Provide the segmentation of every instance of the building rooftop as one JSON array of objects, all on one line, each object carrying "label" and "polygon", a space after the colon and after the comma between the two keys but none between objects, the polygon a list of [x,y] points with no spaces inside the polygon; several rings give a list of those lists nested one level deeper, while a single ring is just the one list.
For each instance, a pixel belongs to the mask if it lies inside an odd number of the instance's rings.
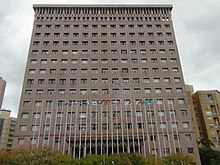
[{"label": "building rooftop", "polygon": [[83,7],[90,8],[97,7],[95,8],[108,7],[120,8],[123,7],[128,7],[135,8],[133,7],[144,8],[148,7],[155,8],[159,8],[163,7],[164,9],[164,7],[169,8],[173,8],[173,5],[171,4],[35,4],[34,3],[33,8],[50,7],[65,7],[69,8],[74,7]]}]

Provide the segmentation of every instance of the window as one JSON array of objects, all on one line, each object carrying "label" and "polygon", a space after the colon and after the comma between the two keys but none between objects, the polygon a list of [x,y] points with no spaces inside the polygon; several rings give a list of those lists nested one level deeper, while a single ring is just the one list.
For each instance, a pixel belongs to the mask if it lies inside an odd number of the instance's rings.
[{"label": "window", "polygon": [[156,135],[150,135],[150,141],[156,141]]},{"label": "window", "polygon": [[144,88],[144,93],[147,94],[151,93],[151,88]]},{"label": "window", "polygon": [[101,62],[103,64],[107,64],[108,63],[108,59],[102,59]]},{"label": "window", "polygon": [[150,83],[150,79],[148,78],[143,78],[143,83]]},{"label": "window", "polygon": [[35,101],[35,106],[37,107],[41,107],[42,105],[42,101]]},{"label": "window", "polygon": [[82,64],[88,64],[88,59],[82,59]]},{"label": "window", "polygon": [[156,73],[160,71],[159,70],[158,68],[152,68],[152,72]]},{"label": "window", "polygon": [[24,138],[18,138],[18,144],[20,145],[24,144]]},{"label": "window", "polygon": [[41,35],[41,33],[35,33],[35,37],[40,37]]},{"label": "window", "polygon": [[19,130],[20,131],[26,131],[27,129],[27,125],[20,125]]},{"label": "window", "polygon": [[140,37],[144,37],[144,33],[138,33],[139,38]]},{"label": "window", "polygon": [[132,73],[138,73],[138,68],[132,68]]},{"label": "window", "polygon": [[172,58],[171,57],[170,62],[175,63],[177,62],[177,59],[176,58]]},{"label": "window", "polygon": [[192,139],[191,134],[185,134],[185,137],[186,141],[191,141]]},{"label": "window", "polygon": [[167,41],[168,45],[173,45],[175,43],[172,41]]},{"label": "window", "polygon": [[121,123],[114,123],[113,128],[114,129],[121,129]]},{"label": "window", "polygon": [[164,82],[166,83],[170,83],[170,78],[164,78]]},{"label": "window", "polygon": [[66,59],[61,59],[61,63],[63,64],[67,64],[68,62],[68,60]]},{"label": "window", "polygon": [[165,72],[169,72],[169,69],[167,68],[162,68],[162,71]]},{"label": "window", "polygon": [[167,59],[165,58],[161,58],[161,63],[166,63],[167,61]]},{"label": "window", "polygon": [[97,74],[98,73],[98,69],[94,68],[91,69],[92,74]]},{"label": "window", "polygon": [[148,73],[148,68],[142,68],[142,73]]},{"label": "window", "polygon": [[51,63],[53,64],[57,64],[57,59],[51,59]]},{"label": "window", "polygon": [[178,104],[184,104],[185,102],[185,100],[183,99],[179,99],[177,100]]},{"label": "window", "polygon": [[140,88],[134,88],[133,90],[134,94],[139,94],[141,92]]},{"label": "window", "polygon": [[155,88],[155,93],[162,93],[162,92],[161,88]]},{"label": "window", "polygon": [[128,73],[128,68],[122,68],[122,73]]},{"label": "window", "polygon": [[128,63],[128,59],[121,59],[121,63],[125,64]]},{"label": "window", "polygon": [[188,153],[194,153],[194,151],[193,147],[189,147],[188,149],[187,147]]},{"label": "window", "polygon": [[190,127],[189,122],[183,122],[182,124],[183,128],[189,128]]},{"label": "window", "polygon": [[70,79],[70,84],[77,84],[77,79]]},{"label": "window", "polygon": [[187,111],[185,110],[180,110],[180,116],[186,116],[187,115]]},{"label": "window", "polygon": [[137,59],[131,59],[131,63],[137,63]]},{"label": "window", "polygon": [[164,45],[164,41],[158,41],[158,45]]},{"label": "window", "polygon": [[36,70],[34,69],[29,69],[29,74],[35,74]]},{"label": "window", "polygon": [[170,148],[163,148],[163,153],[166,154],[170,154]]},{"label": "window", "polygon": [[117,78],[112,78],[112,83],[115,84],[119,83],[119,79]]},{"label": "window", "polygon": [[43,94],[43,90],[36,90],[36,94],[38,95],[42,95]]},{"label": "window", "polygon": [[168,135],[162,135],[162,139],[165,141],[168,141]]},{"label": "window", "polygon": [[165,116],[165,114],[164,110],[158,110],[158,116],[159,116],[162,117],[160,116]]},{"label": "window", "polygon": [[176,114],[176,110],[169,110],[169,115],[171,116],[175,116]]},{"label": "window", "polygon": [[91,89],[91,94],[93,95],[97,95],[98,93],[98,89]]},{"label": "window", "polygon": [[175,72],[179,72],[179,69],[177,68],[172,68],[172,71]]},{"label": "window", "polygon": [[80,82],[82,84],[87,84],[87,79],[81,79]]},{"label": "window", "polygon": [[137,123],[138,130],[139,129],[145,128],[144,127],[144,123]]},{"label": "window", "polygon": [[168,93],[172,93],[172,88],[165,88],[165,92]]},{"label": "window", "polygon": [[179,77],[175,77],[174,80],[175,83],[180,83],[181,82]]},{"label": "window", "polygon": [[125,94],[129,94],[130,93],[130,89],[128,88],[126,88],[122,90],[122,93]]},{"label": "window", "polygon": [[129,83],[129,78],[122,78],[122,83]]},{"label": "window", "polygon": [[121,50],[121,54],[127,54],[127,50]]},{"label": "window", "polygon": [[70,89],[69,91],[71,95],[76,95],[77,94],[76,89]]},{"label": "window", "polygon": [[137,50],[133,49],[131,49],[130,52],[130,54],[137,54]]},{"label": "window", "polygon": [[29,117],[29,113],[22,113],[21,116],[22,119],[28,119]]},{"label": "window", "polygon": [[112,73],[114,74],[118,73],[118,68],[112,68]]},{"label": "window", "polygon": [[75,55],[79,54],[78,53],[78,50],[72,50],[72,54]]},{"label": "window", "polygon": [[82,131],[86,130],[86,124],[79,124],[79,130],[83,130]]},{"label": "window", "polygon": [[32,125],[31,127],[31,131],[38,131],[39,129],[39,125]]},{"label": "window", "polygon": [[51,112],[45,112],[45,117],[46,119],[51,118]]},{"label": "window", "polygon": [[141,63],[147,63],[147,59],[141,59]]},{"label": "window", "polygon": [[102,94],[108,94],[109,93],[108,89],[102,89]]},{"label": "window", "polygon": [[105,74],[108,73],[108,68],[102,68],[101,71],[101,73]]},{"label": "window", "polygon": [[59,84],[66,84],[66,79],[59,79]]},{"label": "window", "polygon": [[183,89],[181,88],[176,88],[176,92],[178,93],[182,93],[183,91]]},{"label": "window", "polygon": [[160,49],[159,52],[161,54],[165,54],[166,53],[165,49]]},{"label": "window", "polygon": [[24,101],[23,104],[24,107],[27,107],[31,105],[31,101]]},{"label": "window", "polygon": [[171,125],[172,128],[178,128],[178,123],[176,122],[172,122]]},{"label": "window", "polygon": [[[108,78],[103,78],[102,81],[102,83],[107,84],[108,82]],[[95,82],[94,81],[94,83],[95,83]],[[97,83],[97,82],[96,81],[96,83]]]},{"label": "window", "polygon": [[169,53],[172,54],[176,53],[175,52],[175,50],[173,49],[169,49]]},{"label": "window", "polygon": [[46,74],[46,69],[40,69],[39,72],[41,74]]},{"label": "window", "polygon": [[160,82],[160,78],[155,78],[153,79],[154,83],[159,83]]},{"label": "window", "polygon": [[37,60],[35,59],[31,59],[30,62],[32,64],[37,64]]}]

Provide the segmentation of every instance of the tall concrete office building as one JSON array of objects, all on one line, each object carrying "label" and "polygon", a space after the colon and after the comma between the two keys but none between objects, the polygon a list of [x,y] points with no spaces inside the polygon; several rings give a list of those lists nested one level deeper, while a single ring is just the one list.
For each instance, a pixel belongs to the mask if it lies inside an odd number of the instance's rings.
[{"label": "tall concrete office building", "polygon": [[79,158],[89,153],[106,154],[125,152],[133,152],[140,153],[146,156],[152,154],[160,157],[179,152],[194,156],[197,161],[199,160],[192,121],[187,98],[184,81],[177,49],[171,16],[172,5],[146,5],[34,5],[35,17],[32,36],[21,97],[14,143],[14,148],[32,145],[38,148],[45,146]]},{"label": "tall concrete office building", "polygon": [[1,110],[3,99],[6,85],[6,81],[4,79],[3,80],[1,76],[0,79],[0,110]]}]

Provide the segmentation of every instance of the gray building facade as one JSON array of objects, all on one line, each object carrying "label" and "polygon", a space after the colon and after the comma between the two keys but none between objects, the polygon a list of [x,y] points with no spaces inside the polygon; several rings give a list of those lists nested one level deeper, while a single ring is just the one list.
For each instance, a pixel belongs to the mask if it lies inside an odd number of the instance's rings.
[{"label": "gray building facade", "polygon": [[172,5],[142,5],[34,5],[35,17],[32,36],[21,97],[14,143],[15,148],[26,146],[34,146],[38,148],[45,146],[79,158],[91,153],[100,154],[108,154],[124,152],[133,152],[145,155],[155,155],[161,157],[174,153],[182,152],[195,158],[196,162],[199,162],[198,150],[196,144],[192,119],[188,103],[182,71],[175,38],[171,15]]}]

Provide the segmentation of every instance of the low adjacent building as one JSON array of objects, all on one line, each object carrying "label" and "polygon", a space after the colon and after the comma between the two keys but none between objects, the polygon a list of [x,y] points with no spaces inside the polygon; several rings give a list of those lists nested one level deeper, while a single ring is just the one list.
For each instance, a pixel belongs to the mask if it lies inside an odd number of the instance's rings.
[{"label": "low adjacent building", "polygon": [[16,120],[16,118],[10,117],[10,115],[11,111],[9,110],[2,109],[1,111],[0,109],[0,150],[11,150],[12,146],[13,139],[13,135],[15,130]]},{"label": "low adjacent building", "polygon": [[194,111],[197,117],[199,133],[200,135],[200,139],[203,139],[208,142],[209,140],[215,145],[211,147],[216,150],[220,150],[220,143],[219,145],[220,139],[220,92],[217,90],[201,90],[203,91],[198,91],[193,94],[192,96],[194,104]]}]

